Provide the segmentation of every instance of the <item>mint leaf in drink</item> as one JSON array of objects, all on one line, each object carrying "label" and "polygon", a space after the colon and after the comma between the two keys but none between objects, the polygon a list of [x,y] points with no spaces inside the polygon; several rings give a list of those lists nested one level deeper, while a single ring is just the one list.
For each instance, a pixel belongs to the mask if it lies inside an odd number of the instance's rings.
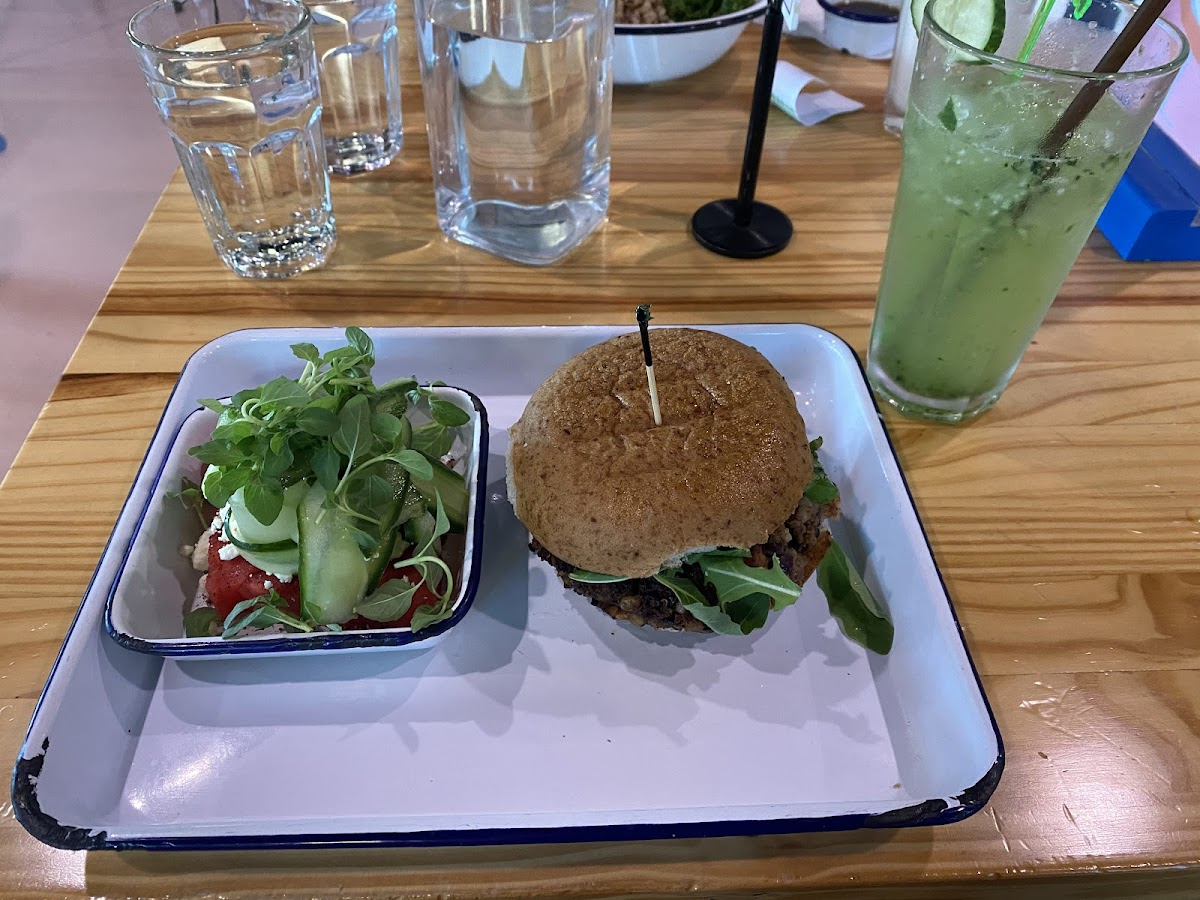
[{"label": "mint leaf in drink", "polygon": [[1092,0],[1071,0],[1073,8],[1073,15],[1076,20],[1080,19],[1086,14],[1092,3]]},{"label": "mint leaf in drink", "polygon": [[958,119],[954,105],[953,98],[949,98],[944,106],[938,115],[938,119],[948,131],[953,132],[957,129]]},{"label": "mint leaf in drink", "polygon": [[818,567],[817,582],[826,597],[830,613],[837,621],[843,633],[853,641],[878,654],[885,655],[890,651],[894,636],[894,626],[838,543],[834,541]]}]

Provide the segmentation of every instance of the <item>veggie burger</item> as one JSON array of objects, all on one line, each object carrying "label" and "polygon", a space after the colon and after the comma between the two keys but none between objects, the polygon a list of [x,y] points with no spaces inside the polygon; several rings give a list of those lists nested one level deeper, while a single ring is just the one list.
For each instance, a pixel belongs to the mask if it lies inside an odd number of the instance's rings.
[{"label": "veggie burger", "polygon": [[508,491],[516,513],[531,533],[531,550],[556,569],[562,583],[614,618],[659,629],[744,634],[764,625],[770,613],[790,605],[831,548],[832,538],[824,523],[839,514],[839,495],[815,458],[819,440],[810,444],[793,393],[781,375],[759,351],[723,335],[699,329],[663,328],[650,331],[662,423],[655,426],[639,336],[631,332],[592,347],[566,362],[536,391],[510,432]]}]

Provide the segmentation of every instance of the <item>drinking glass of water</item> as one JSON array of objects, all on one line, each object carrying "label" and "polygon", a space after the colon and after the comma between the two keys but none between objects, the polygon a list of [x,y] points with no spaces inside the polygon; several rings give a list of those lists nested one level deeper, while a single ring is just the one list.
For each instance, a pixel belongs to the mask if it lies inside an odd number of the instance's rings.
[{"label": "drinking glass of water", "polygon": [[330,203],[316,60],[308,10],[295,0],[159,0],[133,16],[127,31],[160,116],[167,126],[212,242],[222,260],[237,274],[250,277],[285,277],[323,265],[335,242],[335,226]]},{"label": "drinking glass of water", "polygon": [[607,215],[609,192],[613,0],[414,0],[438,221],[445,234],[496,255],[528,264],[552,264],[574,249]]},{"label": "drinking glass of water", "polygon": [[320,64],[320,83],[323,110],[322,123],[330,172],[341,175],[350,175],[375,170],[389,164],[401,148],[402,132],[396,0],[304,0],[313,19],[313,35]]}]

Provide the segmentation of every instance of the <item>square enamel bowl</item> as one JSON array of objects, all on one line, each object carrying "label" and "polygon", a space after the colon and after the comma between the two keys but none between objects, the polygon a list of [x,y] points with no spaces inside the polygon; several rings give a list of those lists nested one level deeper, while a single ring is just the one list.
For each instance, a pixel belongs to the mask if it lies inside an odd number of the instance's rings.
[{"label": "square enamel bowl", "polygon": [[[226,640],[220,637],[185,638],[183,618],[195,595],[201,573],[194,570],[180,547],[195,542],[202,530],[194,512],[167,494],[178,489],[184,476],[199,483],[204,465],[188,454],[188,449],[210,439],[218,415],[201,408],[187,416],[173,439],[109,593],[105,614],[105,629],[116,642],[132,650],[164,656],[211,659],[257,656],[279,656],[295,652],[338,653],[428,647],[463,618],[473,601],[480,574],[488,434],[486,412],[479,398],[464,390],[442,386],[434,392],[468,412],[470,421],[460,428],[451,452],[468,486],[468,512],[461,572],[457,573],[452,616],[419,632],[401,628],[254,635]],[[428,420],[415,410],[408,413],[415,425]]]},{"label": "square enamel bowl", "polygon": [[692,75],[712,65],[727,53],[751,21],[765,14],[768,0],[757,0],[745,9],[717,17],[679,23],[647,24],[616,24],[613,51],[613,79],[617,85],[647,84],[671,80]]}]

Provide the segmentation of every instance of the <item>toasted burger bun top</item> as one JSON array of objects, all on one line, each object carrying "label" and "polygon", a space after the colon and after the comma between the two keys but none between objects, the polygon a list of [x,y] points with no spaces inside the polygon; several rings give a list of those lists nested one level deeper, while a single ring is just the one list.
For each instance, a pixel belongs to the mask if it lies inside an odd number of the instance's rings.
[{"label": "toasted burger bun top", "polygon": [[804,424],[786,381],[758,351],[725,336],[703,330],[675,328],[650,331],[663,424],[654,425],[638,333],[629,333],[592,347],[564,363],[537,390],[510,431],[509,491],[517,516],[548,551],[580,569],[633,578],[648,577],[693,550],[722,546],[747,548],[761,542],[795,510],[813,472]]}]

